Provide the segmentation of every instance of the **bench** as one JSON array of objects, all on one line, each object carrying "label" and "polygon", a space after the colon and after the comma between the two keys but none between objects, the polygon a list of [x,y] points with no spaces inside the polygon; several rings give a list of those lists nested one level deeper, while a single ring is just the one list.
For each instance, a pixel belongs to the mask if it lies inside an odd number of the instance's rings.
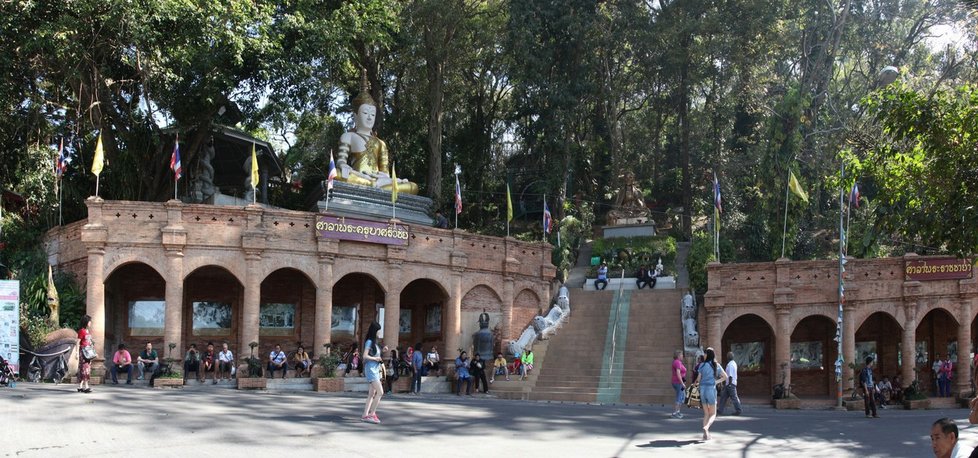
[{"label": "bench", "polygon": [[[620,285],[622,290],[637,290],[636,277],[626,277],[623,279],[619,277],[608,279],[608,284],[605,290],[618,290]],[[676,289],[676,284],[675,277],[671,276],[661,276],[657,278],[655,289]],[[585,282],[583,289],[590,291],[596,291],[595,284],[596,278],[588,278]],[[642,290],[647,290],[647,287]]]}]

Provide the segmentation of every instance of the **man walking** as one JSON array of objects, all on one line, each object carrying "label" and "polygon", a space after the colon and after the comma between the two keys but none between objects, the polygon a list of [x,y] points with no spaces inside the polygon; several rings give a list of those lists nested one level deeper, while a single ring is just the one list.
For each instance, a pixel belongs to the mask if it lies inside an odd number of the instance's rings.
[{"label": "man walking", "polygon": [[865,414],[867,418],[879,418],[877,412],[875,401],[875,384],[873,380],[873,372],[872,368],[874,360],[873,356],[867,356],[865,360],[865,366],[860,373],[859,378],[860,384],[864,390],[864,400]]},{"label": "man walking", "polygon": [[726,385],[721,391],[718,409],[718,415],[723,415],[726,403],[729,397],[732,401],[735,411],[732,415],[740,415],[742,412],[741,402],[737,393],[738,373],[738,366],[734,358],[733,352],[727,352],[728,363],[725,368],[728,377]]}]

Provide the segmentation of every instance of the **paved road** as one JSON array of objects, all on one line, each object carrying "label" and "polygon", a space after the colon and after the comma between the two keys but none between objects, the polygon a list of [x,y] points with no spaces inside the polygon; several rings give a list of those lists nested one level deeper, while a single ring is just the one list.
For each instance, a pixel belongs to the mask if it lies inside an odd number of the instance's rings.
[{"label": "paved road", "polygon": [[[510,401],[490,398],[435,395],[419,398],[403,395],[384,399],[379,412],[383,425],[369,425],[358,421],[364,397],[344,394],[239,392],[234,390],[196,391],[160,391],[144,388],[102,386],[89,396],[75,392],[72,386],[18,384],[16,389],[0,389],[0,456],[44,457],[101,456],[185,457],[238,456],[421,457],[465,456],[562,457],[820,457],[931,457],[928,435],[930,424],[939,417],[950,416],[965,424],[966,409],[946,411],[881,411],[883,419],[865,419],[860,412],[810,411],[779,411],[755,407],[739,417],[721,417],[714,429],[714,440],[699,442],[701,416],[694,410],[683,420],[670,419],[667,407],[598,406]],[[966,427],[961,434],[965,444],[978,445],[978,428]]]}]

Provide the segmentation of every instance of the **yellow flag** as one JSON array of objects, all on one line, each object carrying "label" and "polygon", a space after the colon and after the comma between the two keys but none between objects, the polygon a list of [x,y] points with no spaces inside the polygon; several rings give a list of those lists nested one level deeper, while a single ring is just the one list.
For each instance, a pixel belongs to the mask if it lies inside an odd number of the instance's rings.
[{"label": "yellow flag", "polygon": [[259,170],[256,152],[256,146],[254,142],[251,157],[251,181],[253,188],[257,195],[257,186],[259,182]]},{"label": "yellow flag", "polygon": [[391,187],[391,202],[396,203],[398,196],[398,192],[397,179],[395,167],[393,161],[391,164],[391,178],[392,182]]},{"label": "yellow flag", "polygon": [[53,325],[57,326],[59,322],[59,308],[60,302],[59,297],[53,278],[53,274],[51,266],[49,264],[49,274],[47,290],[47,302],[49,309],[49,320]]},{"label": "yellow flag", "polygon": [[104,163],[104,156],[102,138],[100,133],[97,139],[93,162],[91,170],[94,175],[99,176],[103,169]]},{"label": "yellow flag", "polygon": [[802,187],[797,179],[794,175],[792,171],[789,171],[789,187],[790,191],[800,198],[805,202],[808,203],[808,195]]},{"label": "yellow flag", "polygon": [[513,207],[511,198],[510,187],[507,182],[507,196],[506,194],[507,200],[507,223],[513,219]]}]

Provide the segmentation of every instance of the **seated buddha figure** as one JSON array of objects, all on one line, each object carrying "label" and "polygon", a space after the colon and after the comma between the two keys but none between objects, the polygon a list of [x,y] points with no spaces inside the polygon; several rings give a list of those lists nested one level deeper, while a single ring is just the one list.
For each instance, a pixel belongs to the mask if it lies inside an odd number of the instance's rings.
[{"label": "seated buddha figure", "polygon": [[[337,162],[338,174],[337,179],[352,184],[379,188],[390,191],[395,184],[390,176],[389,152],[386,143],[375,135],[373,131],[378,107],[365,87],[353,101],[354,113],[353,117],[355,126],[353,130],[345,133],[340,137]],[[405,179],[398,179],[396,184],[399,193],[418,194],[418,185]]]}]

